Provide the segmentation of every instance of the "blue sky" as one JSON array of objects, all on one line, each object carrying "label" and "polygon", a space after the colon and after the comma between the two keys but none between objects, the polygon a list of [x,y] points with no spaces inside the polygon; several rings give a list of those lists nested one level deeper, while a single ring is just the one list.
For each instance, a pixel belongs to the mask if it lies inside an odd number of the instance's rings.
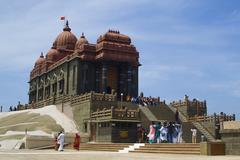
[{"label": "blue sky", "polygon": [[1,48],[0,55],[0,105],[4,106],[5,110],[11,105],[16,105],[19,100],[23,103],[27,103],[28,95],[28,87],[29,73],[41,52],[47,53],[58,34],[62,31],[63,24],[58,17],[62,16],[66,16],[69,21],[73,32],[78,38],[83,31],[89,42],[95,43],[99,35],[104,33],[109,29],[117,29],[122,33],[130,36],[134,45],[136,46],[140,54],[140,61],[142,65],[140,68],[139,81],[140,84],[139,91],[143,91],[146,96],[159,96],[169,102],[175,100],[182,99],[185,94],[189,95],[190,99],[197,98],[201,100],[207,100],[209,115],[210,113],[223,111],[229,114],[235,113],[240,119],[240,52],[240,2],[236,0],[134,0],[120,0],[116,1],[108,0],[83,0],[79,1],[41,0],[37,1],[25,0],[21,1],[13,0],[11,2],[2,0],[0,3],[0,44]]}]

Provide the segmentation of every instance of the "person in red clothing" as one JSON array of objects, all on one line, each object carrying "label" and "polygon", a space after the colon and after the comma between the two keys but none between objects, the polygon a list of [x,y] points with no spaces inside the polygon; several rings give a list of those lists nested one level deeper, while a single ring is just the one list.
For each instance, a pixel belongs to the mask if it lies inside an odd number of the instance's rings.
[{"label": "person in red clothing", "polygon": [[77,132],[75,135],[74,144],[73,145],[74,149],[79,150],[80,146],[80,143],[81,139],[79,134]]}]

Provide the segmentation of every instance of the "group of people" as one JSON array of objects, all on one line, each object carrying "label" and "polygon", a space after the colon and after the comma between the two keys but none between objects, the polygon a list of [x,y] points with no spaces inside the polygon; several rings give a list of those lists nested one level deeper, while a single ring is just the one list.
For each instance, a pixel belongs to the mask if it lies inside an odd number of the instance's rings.
[{"label": "group of people", "polygon": [[[55,150],[60,151],[64,151],[64,146],[65,136],[63,131],[59,132],[57,136],[55,138]],[[74,149],[79,150],[80,146],[80,143],[81,139],[79,134],[77,132],[75,135],[73,146]]]},{"label": "group of people", "polygon": [[131,98],[131,102],[137,104],[139,104],[143,106],[157,106],[158,105],[160,101],[159,102],[159,98],[154,98],[150,96],[151,97],[142,97],[140,96],[135,98],[133,97]]},{"label": "group of people", "polygon": [[[141,143],[147,143],[147,142],[151,144],[154,143],[183,143],[183,137],[182,139],[183,133],[182,126],[180,123],[174,122],[168,122],[170,123],[164,122],[163,124],[160,122],[159,121],[156,125],[153,121],[151,125],[150,123],[149,129],[143,128],[140,125],[138,128],[138,142]],[[191,128],[190,130],[192,133],[192,143],[197,143],[196,138],[197,140],[197,129],[195,128]],[[205,139],[204,135],[202,133],[201,137],[201,141],[204,141]]]},{"label": "group of people", "polygon": [[159,121],[156,125],[153,121],[152,123],[149,127],[148,133],[146,129],[144,129],[141,127],[138,128],[139,142],[147,142],[147,140],[150,144],[155,143],[182,143],[182,125],[178,123],[172,122],[168,122],[170,123],[164,122],[163,124],[160,122]]}]

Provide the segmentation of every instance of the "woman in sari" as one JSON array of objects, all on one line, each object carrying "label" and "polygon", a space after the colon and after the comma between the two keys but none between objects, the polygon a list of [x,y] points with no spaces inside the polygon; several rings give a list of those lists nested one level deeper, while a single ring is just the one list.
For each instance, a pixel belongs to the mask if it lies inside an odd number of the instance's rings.
[{"label": "woman in sari", "polygon": [[77,132],[75,135],[74,144],[73,145],[74,149],[79,150],[80,146],[80,141],[81,139],[79,134]]}]

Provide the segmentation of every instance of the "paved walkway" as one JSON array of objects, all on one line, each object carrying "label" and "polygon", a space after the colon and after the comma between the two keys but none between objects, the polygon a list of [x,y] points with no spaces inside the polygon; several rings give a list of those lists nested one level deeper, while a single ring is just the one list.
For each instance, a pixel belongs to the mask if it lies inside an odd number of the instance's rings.
[{"label": "paved walkway", "polygon": [[106,160],[182,160],[180,159],[189,160],[239,160],[240,156],[207,156],[185,155],[181,155],[175,154],[177,155],[169,154],[154,154],[132,153],[125,154],[125,153],[108,152],[86,151],[79,151],[79,152],[71,150],[66,150],[63,152],[59,152],[51,150],[17,150],[15,151],[0,151],[0,159],[3,160],[48,160],[46,159],[53,160]]}]

